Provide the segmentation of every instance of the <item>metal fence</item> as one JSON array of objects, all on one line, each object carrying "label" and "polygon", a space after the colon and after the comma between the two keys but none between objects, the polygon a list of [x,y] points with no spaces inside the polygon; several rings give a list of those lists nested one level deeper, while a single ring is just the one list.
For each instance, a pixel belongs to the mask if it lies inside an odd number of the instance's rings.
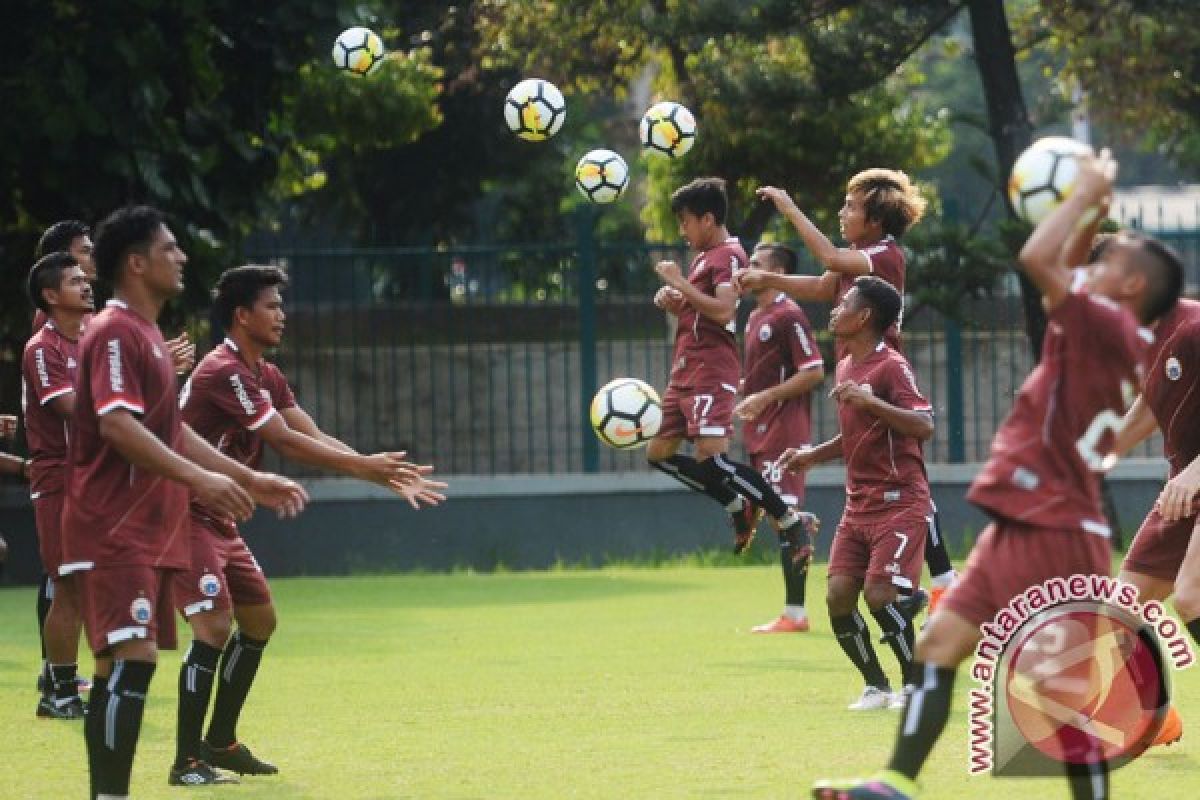
[{"label": "metal fence", "polygon": [[[405,247],[340,248],[258,238],[248,253],[254,260],[284,265],[290,274],[287,334],[277,358],[302,402],[324,428],[363,450],[402,449],[434,463],[445,474],[560,473],[645,469],[641,452],[615,452],[600,445],[587,424],[587,406],[596,387],[615,377],[632,376],[664,388],[671,352],[669,320],[650,303],[658,282],[651,267],[662,257],[687,263],[683,247],[597,241],[583,218],[573,241],[556,244],[475,246],[444,249]],[[906,317],[904,343],[920,384],[936,408],[938,424],[926,455],[931,461],[953,463],[985,459],[991,438],[1032,365],[1018,296],[1002,288],[989,298],[972,302],[960,317],[971,321],[962,325],[926,308]],[[815,441],[836,433],[836,410],[820,389],[813,402]],[[832,372],[832,344],[825,330],[829,308],[805,305]],[[1183,249],[1195,271],[1200,232],[1166,236]],[[1154,441],[1143,448],[1143,455],[1159,455],[1162,446]]]}]

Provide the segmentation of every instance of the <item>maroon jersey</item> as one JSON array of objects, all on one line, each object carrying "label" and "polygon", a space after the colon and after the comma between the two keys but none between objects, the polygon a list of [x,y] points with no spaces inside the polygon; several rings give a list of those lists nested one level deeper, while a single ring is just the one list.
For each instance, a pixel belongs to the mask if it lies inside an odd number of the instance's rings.
[{"label": "maroon jersey", "polygon": [[1072,292],[1049,314],[1041,360],[1019,390],[1013,408],[995,436],[989,460],[968,491],[968,500],[996,517],[1036,527],[1110,535],[1102,510],[1096,474],[1112,449],[1115,433],[1139,383],[1140,364],[1153,336],[1138,326],[1131,314],[1106,297]]},{"label": "maroon jersey", "polygon": [[[203,358],[185,385],[179,400],[184,420],[195,432],[228,457],[253,469],[257,468],[261,458],[263,443],[257,432],[276,412],[296,405],[294,396],[284,376],[276,366],[262,359],[253,366],[245,364],[234,341],[227,338]],[[193,499],[190,513],[225,535],[237,536],[233,520],[220,517]]]},{"label": "maroon jersey", "polygon": [[1170,463],[1172,478],[1200,455],[1200,333],[1200,302],[1181,298],[1175,307],[1160,319],[1154,330],[1155,341],[1149,348],[1145,361],[1146,369],[1142,393],[1144,400],[1152,411],[1163,433],[1165,454]]},{"label": "maroon jersey", "polygon": [[[900,506],[918,505],[928,509],[930,498],[920,440],[899,434],[871,413],[840,402],[838,412],[843,455],[846,465],[846,513],[869,513],[883,509],[885,504]],[[932,413],[932,407],[919,391],[911,367],[903,355],[881,342],[874,352],[856,364],[850,355],[842,359],[836,369],[837,384],[848,381],[867,385],[874,396],[900,409]]]},{"label": "maroon jersey", "polygon": [[182,426],[176,398],[176,376],[163,338],[157,326],[117,300],[110,300],[105,310],[95,316],[80,342],[77,394],[67,458],[66,498],[63,522],[64,567],[117,566],[139,565],[161,568],[186,568],[190,562],[187,517],[188,487],[132,466],[99,433],[99,417],[121,408],[133,413],[147,430],[175,452],[182,452]]},{"label": "maroon jersey", "polygon": [[31,461],[30,472],[31,494],[35,497],[62,491],[64,484],[63,472],[67,453],[67,422],[48,406],[53,399],[75,392],[78,352],[78,343],[65,336],[48,320],[30,339],[25,347],[22,362],[24,419]]},{"label": "maroon jersey", "polygon": [[[678,326],[674,347],[671,383],[681,387],[712,386],[725,383],[735,392],[740,375],[740,361],[735,339],[735,322],[722,326],[701,314],[685,301],[678,315]],[[715,296],[717,287],[731,284],[734,271],[745,267],[748,258],[736,237],[730,237],[720,244],[697,255],[689,266],[688,281],[703,294]]]},{"label": "maroon jersey", "polygon": [[[889,235],[879,241],[861,248],[855,248],[864,255],[869,264],[870,274],[880,278],[895,288],[903,299],[905,288],[906,262],[903,250],[893,236]],[[885,332],[884,340],[887,346],[902,353],[900,334],[903,317],[903,311],[899,320]],[[839,278],[837,291],[833,302],[834,306],[838,305],[859,276],[842,273]],[[836,345],[836,356],[839,361],[846,355],[839,341]]]},{"label": "maroon jersey", "polygon": [[[805,312],[785,294],[779,293],[773,302],[764,309],[755,308],[749,316],[745,334],[745,365],[743,395],[748,396],[785,382],[798,372],[822,366],[822,358],[812,334],[811,326]],[[746,421],[743,430],[746,450],[751,453],[779,452],[778,445],[797,446],[810,443],[811,437],[811,393],[784,402],[772,404],[755,419]]]}]

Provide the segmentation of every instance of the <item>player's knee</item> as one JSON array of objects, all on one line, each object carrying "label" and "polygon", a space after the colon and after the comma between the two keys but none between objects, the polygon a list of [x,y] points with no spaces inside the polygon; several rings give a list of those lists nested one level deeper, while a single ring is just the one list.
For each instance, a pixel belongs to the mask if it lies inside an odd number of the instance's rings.
[{"label": "player's knee", "polygon": [[244,635],[256,640],[263,641],[269,640],[277,628],[277,616],[273,604],[270,604],[253,608],[253,612],[237,613],[238,630]]},{"label": "player's knee", "polygon": [[218,610],[195,613],[187,618],[192,629],[194,638],[214,648],[223,649],[230,636],[232,628],[232,618],[228,612]]},{"label": "player's knee", "polygon": [[897,597],[897,592],[894,586],[880,584],[873,584],[865,587],[864,592],[864,598],[869,608],[874,612],[879,611],[890,603],[894,602]]},{"label": "player's knee", "polygon": [[1175,585],[1174,605],[1177,613],[1184,622],[1189,622],[1200,617],[1200,580],[1181,580]]},{"label": "player's knee", "polygon": [[838,583],[831,582],[827,588],[826,602],[829,614],[834,617],[845,616],[853,613],[857,603],[857,591]]}]

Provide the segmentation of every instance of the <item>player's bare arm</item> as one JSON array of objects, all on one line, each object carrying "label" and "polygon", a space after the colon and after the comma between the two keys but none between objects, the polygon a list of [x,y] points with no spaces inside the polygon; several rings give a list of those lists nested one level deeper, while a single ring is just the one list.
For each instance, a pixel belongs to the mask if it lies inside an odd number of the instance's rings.
[{"label": "player's bare arm", "polygon": [[191,429],[185,423],[182,427],[185,455],[206,470],[228,477],[247,492],[252,500],[274,510],[282,517],[294,517],[304,509],[308,499],[307,491],[295,481],[277,475],[255,471],[224,455]]},{"label": "player's bare arm", "polygon": [[76,395],[74,391],[71,391],[49,400],[46,405],[54,414],[65,421],[69,421],[74,413]]},{"label": "player's bare arm", "polygon": [[1113,452],[1118,457],[1123,457],[1135,447],[1144,441],[1158,429],[1157,421],[1151,409],[1140,393],[1135,399],[1123,418],[1121,426],[1115,435]]},{"label": "player's bare arm", "polygon": [[310,465],[322,467],[369,482],[389,487],[394,482],[408,483],[416,479],[421,473],[418,465],[405,461],[402,453],[386,452],[368,455],[333,447],[320,439],[305,434],[290,427],[280,414],[274,414],[259,429],[259,434],[265,442],[287,459]]},{"label": "player's bare arm", "polygon": [[201,502],[214,510],[240,520],[248,519],[253,512],[254,502],[250,495],[230,477],[209,470],[173,451],[143,426],[130,411],[116,409],[99,417],[99,435],[133,466],[187,486]]},{"label": "player's bare arm", "polygon": [[696,288],[684,276],[677,262],[666,260],[658,262],[654,269],[666,286],[680,292],[683,298],[700,314],[722,326],[727,324],[733,319],[736,312],[737,294],[732,285],[718,285],[715,290],[715,296],[711,296]]},{"label": "player's bare arm", "polygon": [[836,297],[839,277],[837,273],[826,271],[821,276],[780,274],[760,269],[752,268],[737,271],[734,276],[734,287],[738,294],[763,288],[774,289],[784,292],[796,300],[806,302],[833,302]]},{"label": "player's bare arm", "polygon": [[842,436],[838,435],[814,447],[789,448],[780,456],[779,465],[782,469],[793,472],[801,472],[819,464],[830,462],[842,457]]},{"label": "player's bare arm", "polygon": [[7,453],[0,453],[0,473],[11,475],[28,479],[29,475],[29,471],[30,461]]},{"label": "player's bare arm", "polygon": [[318,440],[333,448],[349,453],[358,453],[354,448],[319,429],[316,423],[308,413],[298,406],[292,406],[280,412],[288,426],[310,437]]},{"label": "player's bare arm", "polygon": [[829,396],[838,403],[845,403],[868,412],[883,421],[890,429],[905,436],[909,436],[925,441],[932,437],[934,428],[932,416],[926,412],[900,408],[889,403],[873,394],[868,387],[851,381],[844,381],[832,389]]},{"label": "player's bare arm", "polygon": [[1023,247],[1018,259],[1021,268],[1043,295],[1043,304],[1047,311],[1057,308],[1069,294],[1072,281],[1071,271],[1063,262],[1063,253],[1078,225],[1088,211],[1101,203],[1104,197],[1110,194],[1117,171],[1117,163],[1105,148],[1098,156],[1082,155],[1077,157],[1078,173],[1074,190],[1034,231]]},{"label": "player's bare arm", "polygon": [[785,190],[776,187],[764,186],[755,191],[761,200],[772,202],[778,212],[788,219],[812,254],[823,267],[832,272],[850,275],[871,274],[871,265],[867,256],[860,251],[849,248],[837,248],[799,208]]},{"label": "player's bare arm", "polygon": [[1076,227],[1061,252],[1060,262],[1065,268],[1070,269],[1088,264],[1090,253],[1100,228],[1107,217],[1112,198],[1111,193],[1102,198],[1094,216],[1087,224]]},{"label": "player's bare arm", "polygon": [[749,420],[755,419],[766,409],[776,402],[783,402],[804,395],[820,384],[824,378],[824,369],[819,365],[808,369],[800,371],[783,382],[746,397],[735,406],[734,412],[740,419]]}]

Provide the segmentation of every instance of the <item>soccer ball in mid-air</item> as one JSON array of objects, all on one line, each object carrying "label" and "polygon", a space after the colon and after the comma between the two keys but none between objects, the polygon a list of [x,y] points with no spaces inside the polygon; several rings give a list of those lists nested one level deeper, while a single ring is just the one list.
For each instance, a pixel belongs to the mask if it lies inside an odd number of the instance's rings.
[{"label": "soccer ball in mid-air", "polygon": [[1078,168],[1076,156],[1093,152],[1089,146],[1071,138],[1054,136],[1042,138],[1035,142],[1019,156],[1014,165],[1007,187],[1010,201],[1014,209],[1021,218],[1034,225],[1038,224],[1069,196],[1074,187]]},{"label": "soccer ball in mid-air", "polygon": [[335,41],[332,52],[333,61],[340,70],[359,76],[366,76],[375,71],[384,60],[385,50],[382,40],[374,31],[364,27],[352,27],[342,32]]},{"label": "soccer ball in mid-air", "polygon": [[628,184],[629,173],[627,164],[619,154],[607,149],[596,149],[587,153],[581,158],[576,167],[576,186],[586,198],[595,203],[611,203],[619,197]]},{"label": "soccer ball in mid-air", "polygon": [[655,104],[644,113],[639,125],[639,138],[643,148],[650,153],[676,158],[685,155],[695,143],[696,125],[694,117],[686,107],[678,103],[666,101]]},{"label": "soccer ball in mid-air", "polygon": [[632,378],[618,378],[601,387],[593,398],[590,409],[590,422],[600,442],[617,449],[631,449],[643,446],[657,434],[662,422],[661,402],[658,395],[652,387],[643,381]]},{"label": "soccer ball in mid-air", "polygon": [[563,95],[555,85],[543,79],[532,78],[521,81],[510,90],[505,101],[504,114],[507,125],[520,138],[530,141],[543,141],[558,132],[565,121],[566,109]]}]

